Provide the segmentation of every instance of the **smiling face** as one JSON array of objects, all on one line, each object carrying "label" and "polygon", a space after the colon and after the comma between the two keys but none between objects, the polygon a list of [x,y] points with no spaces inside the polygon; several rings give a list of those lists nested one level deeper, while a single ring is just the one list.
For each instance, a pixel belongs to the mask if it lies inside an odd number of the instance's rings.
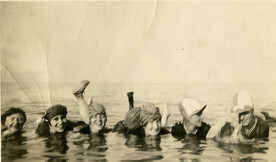
[{"label": "smiling face", "polygon": [[6,117],[5,124],[4,124],[9,132],[14,133],[15,133],[22,130],[22,128],[25,122],[25,120],[24,116],[20,113],[16,113],[14,114],[13,114],[9,116]]},{"label": "smiling face", "polygon": [[66,115],[58,115],[56,116],[55,116],[51,119],[50,124],[50,131],[51,133],[55,133],[59,132],[60,133],[64,131],[65,127],[67,122]]},{"label": "smiling face", "polygon": [[146,137],[147,136],[154,136],[158,135],[159,131],[160,133],[161,127],[161,121],[159,120],[152,120],[154,121],[149,121],[144,127]]},{"label": "smiling face", "polygon": [[92,133],[97,133],[104,128],[107,120],[106,115],[107,114],[102,113],[100,114],[96,114],[91,116],[89,126],[90,124],[90,129]]},{"label": "smiling face", "polygon": [[253,118],[253,112],[251,109],[250,111],[246,111],[241,113],[239,113],[239,120],[242,125],[243,126],[247,126]]}]

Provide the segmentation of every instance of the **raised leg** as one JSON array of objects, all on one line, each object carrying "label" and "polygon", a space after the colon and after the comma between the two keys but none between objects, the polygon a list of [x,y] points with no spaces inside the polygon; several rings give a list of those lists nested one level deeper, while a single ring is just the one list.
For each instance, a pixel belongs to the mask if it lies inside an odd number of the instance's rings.
[{"label": "raised leg", "polygon": [[168,117],[169,119],[170,113],[170,104],[168,103],[166,103],[166,105],[164,109],[161,121],[161,127],[167,127]]}]

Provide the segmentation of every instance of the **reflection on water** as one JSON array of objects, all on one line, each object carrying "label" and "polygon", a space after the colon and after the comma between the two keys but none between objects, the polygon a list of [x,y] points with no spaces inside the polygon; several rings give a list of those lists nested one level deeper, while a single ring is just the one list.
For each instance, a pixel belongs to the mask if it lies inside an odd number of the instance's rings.
[{"label": "reflection on water", "polygon": [[161,141],[161,140],[160,136],[155,136],[157,137],[146,137],[143,141],[143,143],[141,149],[143,151],[161,151],[162,149],[160,145]]},{"label": "reflection on water", "polygon": [[[184,161],[188,160],[198,162],[196,161],[200,161],[199,159],[200,155],[204,152],[206,145],[206,141],[204,140],[198,140],[197,137],[196,137],[192,135],[186,135],[186,137],[184,139],[180,140],[182,144],[182,146],[181,147],[176,149],[179,153],[180,157],[180,161]],[[191,155],[193,156],[188,156]]]},{"label": "reflection on water", "polygon": [[132,134],[128,135],[127,134],[125,145],[130,148],[137,148],[137,151],[161,151],[162,149],[160,145],[161,141],[161,137],[159,136],[151,136],[143,138],[141,138],[135,135],[130,135]]},{"label": "reflection on water", "polygon": [[259,153],[265,155],[269,147],[263,145],[267,142],[265,141],[256,141],[252,143],[236,144],[228,144],[219,142],[217,143],[217,147],[223,150],[226,154],[225,156],[228,156],[231,161],[235,161],[239,160],[246,161],[265,160],[266,159],[254,158],[250,155]]},{"label": "reflection on water", "polygon": [[161,152],[159,152],[163,150],[162,149],[160,145],[161,141],[161,137],[159,136],[151,136],[143,138],[139,137],[138,136],[129,134],[129,135],[126,136],[126,140],[125,145],[129,148],[135,148],[136,151],[141,151],[141,153],[143,153],[140,157],[139,154],[135,156],[136,155],[128,155],[129,160],[133,161],[137,160],[142,161],[149,161],[160,160],[164,158]]},{"label": "reflection on water", "polygon": [[66,153],[69,148],[67,144],[67,139],[65,134],[61,133],[57,133],[55,134],[51,134],[50,137],[48,137],[45,141],[45,146],[47,149],[48,147],[47,152],[57,152],[61,154],[66,154]]},{"label": "reflection on water", "polygon": [[139,138],[139,137],[135,135],[130,134],[126,136],[126,140],[125,145],[130,148],[139,148],[143,142],[142,143],[143,138]]},{"label": "reflection on water", "polygon": [[1,144],[2,143],[1,151],[2,157],[2,161],[12,161],[18,159],[24,159],[25,155],[28,153],[26,145],[27,140],[28,139],[20,134],[18,135],[13,135],[2,138]]},{"label": "reflection on water", "polygon": [[67,139],[66,134],[62,133],[55,133],[57,134],[52,134],[48,137],[44,139],[43,140],[43,141],[45,145],[45,152],[44,157],[48,158],[47,159],[46,161],[53,161],[64,162],[68,160],[65,155],[67,152],[69,148],[67,143]]},{"label": "reflection on water", "polygon": [[[102,161],[107,161],[106,157],[106,153],[104,153],[108,150],[107,143],[105,137],[105,135],[99,134],[87,135],[83,135],[83,134],[78,136],[78,140],[77,138],[73,143],[79,149],[83,151],[79,151],[78,155],[87,156],[87,158],[92,158],[93,160]],[[83,161],[84,159],[81,158],[77,160]]]},{"label": "reflection on water", "polygon": [[268,147],[258,147],[254,144],[230,144],[218,143],[218,147],[223,150],[227,153],[231,153],[235,152],[239,154],[244,154],[261,153],[266,153],[266,150],[268,150]]},{"label": "reflection on water", "polygon": [[101,135],[90,135],[90,141],[89,139],[90,146],[89,144],[88,150],[92,150],[98,152],[105,152],[108,148],[106,146],[106,140],[104,135],[100,134]]}]

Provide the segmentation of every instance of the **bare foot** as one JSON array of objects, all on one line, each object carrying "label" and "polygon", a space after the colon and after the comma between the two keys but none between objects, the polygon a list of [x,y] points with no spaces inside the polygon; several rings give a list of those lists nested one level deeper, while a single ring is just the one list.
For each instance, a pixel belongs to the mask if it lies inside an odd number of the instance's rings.
[{"label": "bare foot", "polygon": [[82,96],[86,87],[87,87],[90,82],[91,81],[85,80],[83,80],[83,81],[79,83],[79,84],[72,92],[76,98],[78,98]]}]

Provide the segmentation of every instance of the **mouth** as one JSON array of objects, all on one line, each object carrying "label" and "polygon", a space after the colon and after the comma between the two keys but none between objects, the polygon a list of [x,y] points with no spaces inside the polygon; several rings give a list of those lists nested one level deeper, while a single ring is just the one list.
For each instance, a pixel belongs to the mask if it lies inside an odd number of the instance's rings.
[{"label": "mouth", "polygon": [[249,122],[247,121],[249,120],[245,119],[240,122],[243,122],[241,123],[245,125]]},{"label": "mouth", "polygon": [[104,126],[101,124],[96,124],[95,122],[95,126],[102,128]]},{"label": "mouth", "polygon": [[10,125],[11,128],[16,129],[20,129],[22,127],[18,124],[14,125]]},{"label": "mouth", "polygon": [[62,124],[56,127],[59,129],[64,129],[65,128],[65,124]]},{"label": "mouth", "polygon": [[11,128],[15,130],[19,130],[21,128],[18,126],[12,126]]},{"label": "mouth", "polygon": [[103,122],[94,122],[95,125],[102,126],[103,124]]}]

